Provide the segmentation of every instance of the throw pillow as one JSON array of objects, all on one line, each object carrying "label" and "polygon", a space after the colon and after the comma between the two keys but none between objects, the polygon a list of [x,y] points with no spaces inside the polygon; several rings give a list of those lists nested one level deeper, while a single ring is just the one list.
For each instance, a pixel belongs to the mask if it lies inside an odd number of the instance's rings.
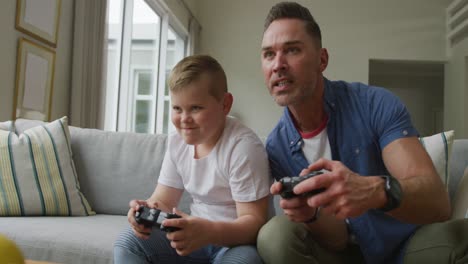
[{"label": "throw pillow", "polygon": [[464,172],[463,178],[461,179],[453,201],[452,210],[452,219],[459,219],[468,218],[468,167],[467,167]]},{"label": "throw pillow", "polygon": [[449,167],[449,163],[454,136],[454,130],[440,133],[427,137],[423,137],[419,139],[425,148],[432,160],[437,171],[443,182],[446,187],[448,186]]},{"label": "throw pillow", "polygon": [[0,216],[81,216],[94,214],[86,199],[81,192],[72,157],[67,117],[58,120],[29,129],[19,136],[10,131],[0,130]]},{"label": "throw pillow", "polygon": [[11,121],[7,121],[3,122],[0,122],[0,130],[13,131],[14,131],[14,129],[13,122]]}]

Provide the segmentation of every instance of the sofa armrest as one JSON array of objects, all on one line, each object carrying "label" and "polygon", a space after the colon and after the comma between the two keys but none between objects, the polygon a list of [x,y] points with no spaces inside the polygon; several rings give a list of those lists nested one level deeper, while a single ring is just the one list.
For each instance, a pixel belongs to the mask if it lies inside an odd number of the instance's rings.
[{"label": "sofa armrest", "polygon": [[464,171],[464,174],[458,186],[458,188],[453,201],[452,208],[452,219],[459,219],[468,218],[468,167],[466,167]]}]

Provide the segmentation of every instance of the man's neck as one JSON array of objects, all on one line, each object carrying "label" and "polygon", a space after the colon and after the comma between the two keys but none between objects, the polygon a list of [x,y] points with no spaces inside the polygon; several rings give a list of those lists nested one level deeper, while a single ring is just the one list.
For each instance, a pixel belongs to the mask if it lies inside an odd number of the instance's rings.
[{"label": "man's neck", "polygon": [[289,107],[293,119],[298,129],[305,133],[313,131],[319,127],[323,121],[326,116],[323,107],[318,108],[308,105],[304,109],[300,109]]},{"label": "man's neck", "polygon": [[312,131],[316,129],[321,125],[323,120],[327,117],[324,109],[323,96],[323,89],[318,89],[314,95],[307,100],[305,100],[297,104],[288,106],[291,116],[295,123],[297,128],[306,133]]}]

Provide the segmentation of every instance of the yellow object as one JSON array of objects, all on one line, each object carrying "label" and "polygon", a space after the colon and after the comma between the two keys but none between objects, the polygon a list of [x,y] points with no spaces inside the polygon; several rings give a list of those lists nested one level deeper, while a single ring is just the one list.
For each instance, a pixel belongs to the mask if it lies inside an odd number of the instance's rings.
[{"label": "yellow object", "polygon": [[24,259],[21,252],[14,242],[9,239],[5,236],[0,234],[0,264],[24,264]]}]

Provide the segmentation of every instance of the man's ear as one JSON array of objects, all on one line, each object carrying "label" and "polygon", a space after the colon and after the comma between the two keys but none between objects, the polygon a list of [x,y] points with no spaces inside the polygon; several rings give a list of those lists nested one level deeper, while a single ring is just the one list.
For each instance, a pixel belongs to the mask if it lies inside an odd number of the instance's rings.
[{"label": "man's ear", "polygon": [[224,94],[223,103],[223,111],[225,115],[228,115],[231,109],[233,102],[233,97],[231,93],[227,92]]},{"label": "man's ear", "polygon": [[320,51],[320,72],[324,72],[328,65],[329,55],[328,57],[328,52],[326,48],[321,48]]}]

